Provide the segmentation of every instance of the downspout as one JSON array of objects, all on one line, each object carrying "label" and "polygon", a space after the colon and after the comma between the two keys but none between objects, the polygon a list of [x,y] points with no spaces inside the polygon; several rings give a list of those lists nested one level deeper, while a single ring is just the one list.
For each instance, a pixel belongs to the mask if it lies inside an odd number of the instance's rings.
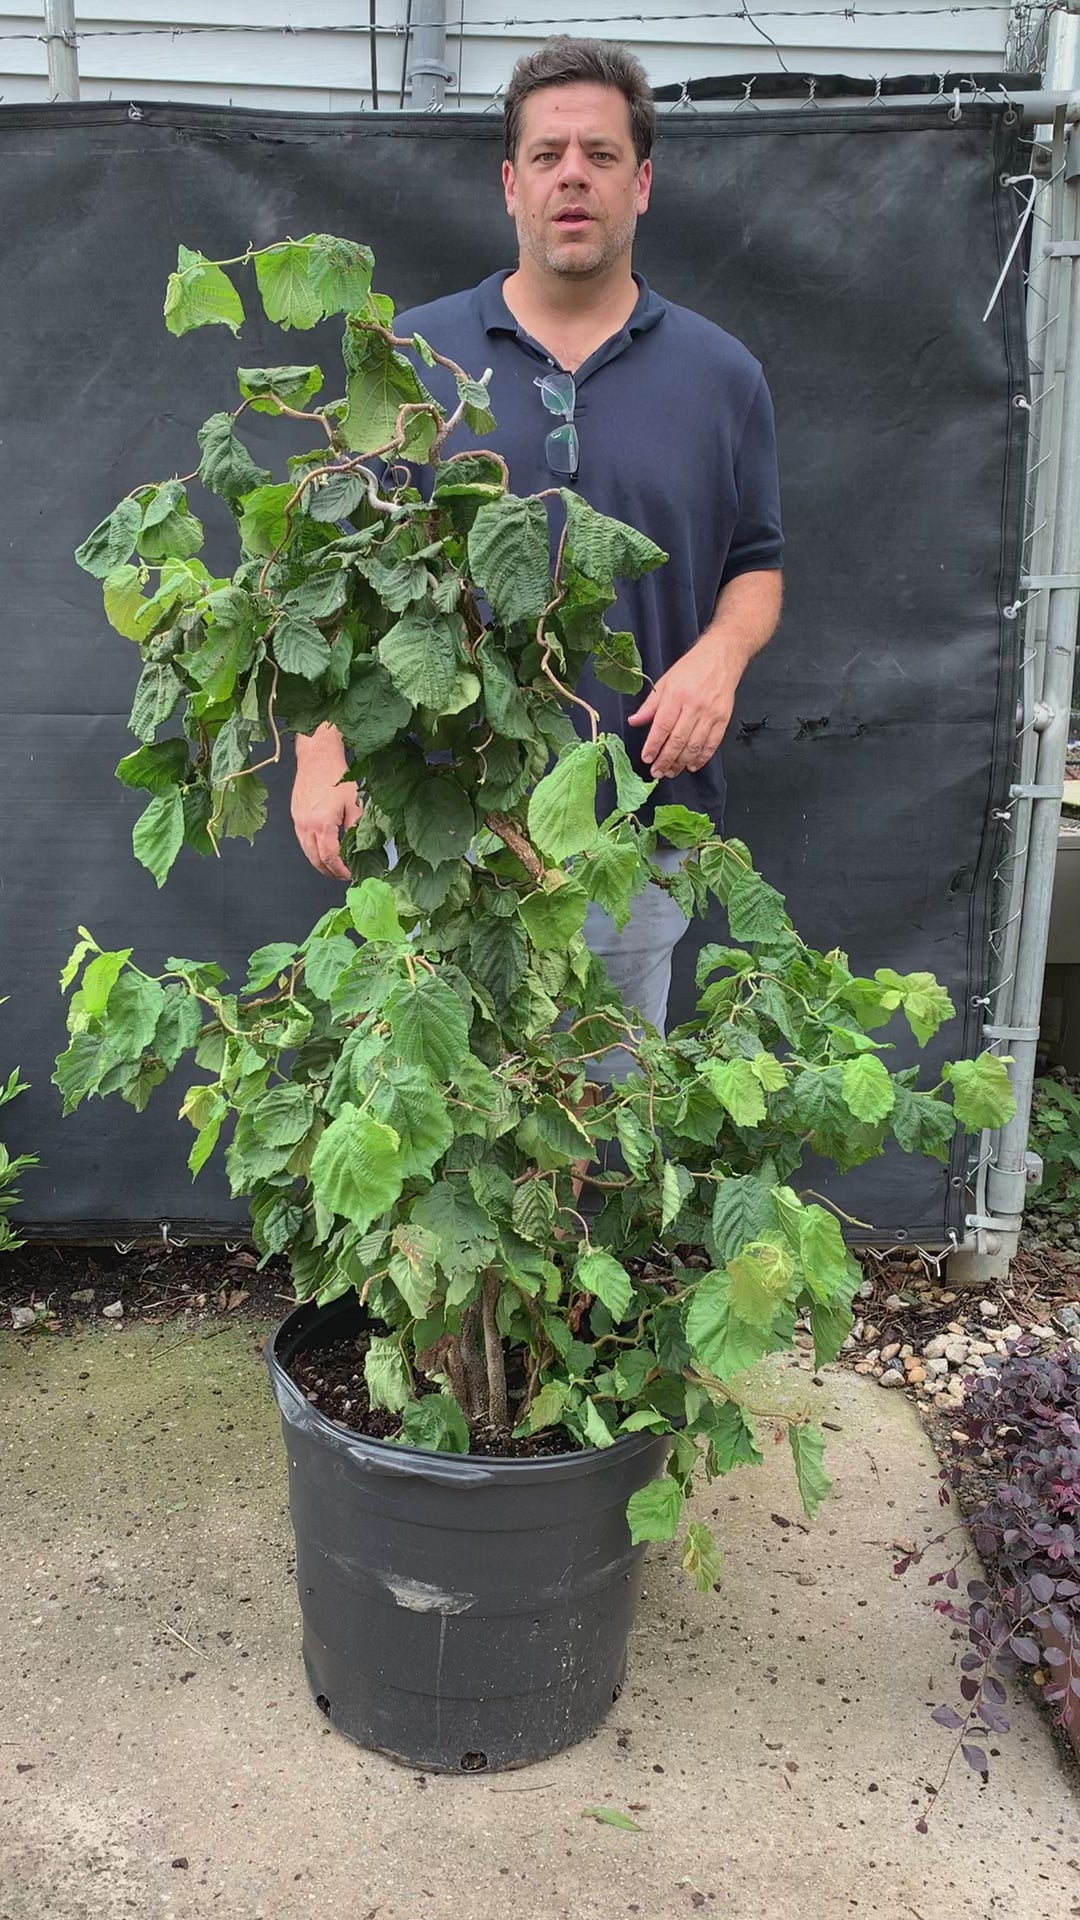
[{"label": "downspout", "polygon": [[412,56],[409,63],[408,80],[411,107],[413,111],[438,112],[444,106],[446,86],[452,77],[445,61],[446,25],[446,0],[413,0],[412,15]]}]

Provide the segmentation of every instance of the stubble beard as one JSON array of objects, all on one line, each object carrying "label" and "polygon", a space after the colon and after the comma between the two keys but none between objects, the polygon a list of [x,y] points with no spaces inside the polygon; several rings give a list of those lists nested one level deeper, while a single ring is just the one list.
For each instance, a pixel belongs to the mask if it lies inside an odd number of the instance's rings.
[{"label": "stubble beard", "polygon": [[523,252],[527,253],[545,272],[564,280],[583,280],[603,274],[631,251],[636,231],[637,213],[631,213],[620,225],[602,234],[599,248],[574,246],[559,247],[519,225],[519,243]]}]

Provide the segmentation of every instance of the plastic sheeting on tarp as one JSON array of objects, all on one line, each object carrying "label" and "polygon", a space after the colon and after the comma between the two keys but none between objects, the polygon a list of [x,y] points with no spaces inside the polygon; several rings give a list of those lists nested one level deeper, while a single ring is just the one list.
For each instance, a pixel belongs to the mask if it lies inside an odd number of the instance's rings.
[{"label": "plastic sheeting on tarp", "polygon": [[[856,966],[934,969],[962,1012],[927,1062],[979,1048],[994,848],[991,812],[1007,791],[1016,683],[1016,629],[999,612],[1015,595],[1023,460],[1022,290],[1018,264],[988,325],[980,319],[1015,226],[1016,129],[999,109],[966,106],[957,124],[939,108],[661,117],[653,205],[640,227],[636,263],[659,291],[730,328],[764,361],[776,401],[787,535],[787,608],[780,635],[746,675],[728,744],[729,830],[743,835],[812,943],[847,948]],[[0,506],[4,535],[0,976],[2,1059],[20,1063],[33,1089],[3,1116],[10,1149],[39,1153],[42,1167],[24,1178],[23,1230],[89,1237],[169,1221],[175,1231],[233,1229],[245,1216],[215,1168],[191,1185],[184,1165],[191,1131],[174,1118],[183,1086],[158,1089],[143,1116],[112,1100],[61,1121],[51,1062],[66,1040],[56,977],[80,921],[106,946],[131,945],[150,968],[172,952],[238,966],[259,943],[301,937],[337,891],[308,868],[291,835],[284,766],[273,783],[270,826],[214,863],[185,852],[161,894],[130,854],[129,831],[143,801],[113,780],[135,679],[131,647],[104,624],[98,584],[75,568],[71,549],[128,489],[194,465],[195,428],[231,399],[235,366],[337,356],[339,323],[287,340],[253,314],[238,344],[221,328],[173,339],[162,326],[161,300],[178,241],[221,259],[290,234],[337,230],[375,247],[378,285],[404,306],[474,282],[515,256],[499,185],[501,126],[493,116],[303,116],[201,107],[95,104],[0,108],[0,163],[5,211]],[[949,1171],[894,1152],[828,1188],[882,1240],[940,1241],[962,1227],[964,1147]],[[250,421],[255,457],[283,457],[272,422]],[[210,502],[208,559],[226,561],[226,515]],[[693,951],[680,948],[673,1013],[690,1005]]]}]

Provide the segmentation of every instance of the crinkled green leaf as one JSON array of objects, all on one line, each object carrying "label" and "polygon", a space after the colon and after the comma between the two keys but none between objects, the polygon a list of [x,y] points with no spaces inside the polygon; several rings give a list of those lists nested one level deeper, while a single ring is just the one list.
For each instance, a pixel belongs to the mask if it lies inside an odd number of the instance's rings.
[{"label": "crinkled green leaf", "polygon": [[808,1518],[813,1519],[829,1490],[831,1483],[823,1467],[824,1435],[817,1427],[793,1424],[787,1429],[795,1465],[796,1477],[803,1506]]},{"label": "crinkled green leaf", "polygon": [[310,1179],[316,1199],[329,1210],[342,1215],[363,1231],[397,1199],[402,1183],[398,1156],[399,1138],[393,1130],[346,1102],[320,1138],[312,1160]]},{"label": "crinkled green leaf", "polygon": [[969,1131],[1001,1127],[1012,1117],[1015,1111],[1015,1103],[1005,1057],[984,1052],[974,1060],[962,1060],[945,1065],[942,1076],[952,1084],[954,1110],[962,1125]]},{"label": "crinkled green leaf", "polygon": [[665,1541],[675,1538],[683,1507],[683,1496],[674,1479],[666,1474],[634,1492],[627,1504],[627,1519],[633,1545],[643,1541]]},{"label": "crinkled green leaf", "polygon": [[528,817],[530,834],[535,843],[557,863],[590,847],[598,838],[595,801],[601,751],[595,743],[581,742],[564,753],[551,771],[536,785],[529,802]]},{"label": "crinkled green leaf", "polygon": [[133,828],[132,845],[136,858],[154,877],[159,888],[163,885],[184,840],[184,815],[182,798],[178,787],[168,787],[153,798]]}]

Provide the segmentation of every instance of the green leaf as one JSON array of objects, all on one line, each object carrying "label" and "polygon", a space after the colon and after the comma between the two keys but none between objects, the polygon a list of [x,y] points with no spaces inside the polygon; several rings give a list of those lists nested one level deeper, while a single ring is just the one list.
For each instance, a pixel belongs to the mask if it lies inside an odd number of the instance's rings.
[{"label": "green leaf", "polygon": [[339,313],[358,313],[366,307],[375,258],[367,245],[319,232],[305,236],[303,244],[308,250],[307,276],[312,290],[319,299],[324,317]]},{"label": "green leaf", "polygon": [[600,749],[596,743],[582,742],[565,752],[551,771],[536,786],[529,801],[528,822],[531,839],[554,861],[559,862],[594,845],[599,833],[595,812],[596,789],[600,766]]},{"label": "green leaf", "polygon": [[400,1223],[394,1230],[392,1244],[394,1249],[389,1262],[390,1277],[414,1319],[421,1319],[429,1312],[437,1285],[436,1263],[439,1246],[435,1236],[413,1221]]},{"label": "green leaf", "polygon": [[569,1389],[566,1383],[558,1380],[545,1383],[536,1395],[526,1418],[516,1432],[531,1434],[560,1423],[566,1405]]},{"label": "green leaf", "polygon": [[144,741],[152,740],[159,726],[168,720],[175,708],[183,690],[179,680],[171,667],[165,663],[150,663],[144,667],[139,679],[128,725],[135,736]]},{"label": "green leaf", "polygon": [[495,421],[490,409],[487,387],[482,383],[468,378],[456,380],[458,397],[463,411],[463,418],[472,432],[480,436],[490,433],[495,428]]},{"label": "green leaf", "polygon": [[221,267],[208,261],[202,253],[178,246],[178,269],[169,275],[164,305],[165,326],[174,336],[181,336],[192,329],[209,324],[225,324],[236,336],[245,317],[240,297]]},{"label": "green leaf", "polygon": [[967,1131],[1001,1127],[1012,1117],[1016,1110],[1015,1101],[1007,1070],[1007,1057],[984,1052],[974,1060],[963,1060],[947,1064],[943,1069],[943,1078],[952,1084],[954,1112]]},{"label": "green leaf", "polygon": [[697,1590],[702,1593],[710,1593],[719,1578],[721,1564],[719,1550],[711,1530],[705,1524],[693,1523],[688,1528],[684,1544],[682,1567],[691,1577]]},{"label": "green leaf", "polygon": [[244,992],[261,992],[281,975],[287,972],[297,955],[297,948],[290,943],[278,942],[266,945],[252,954],[248,963],[247,976],[243,988]]},{"label": "green leaf", "polygon": [[[402,406],[422,404],[428,397],[410,362],[394,350],[380,334],[349,321],[342,346],[347,377],[346,386],[347,410],[341,428],[347,447],[362,454],[388,446],[396,440],[398,415]],[[415,416],[412,424],[407,424],[402,452],[405,458],[426,459],[436,428],[435,419],[425,416],[417,426]]]},{"label": "green leaf", "polygon": [[510,1006],[526,975],[529,957],[526,939],[515,918],[484,917],[475,920],[469,936],[468,955],[470,977],[490,996],[499,1012]]},{"label": "green leaf", "polygon": [[129,498],[121,501],[109,516],[101,522],[76,550],[74,556],[78,565],[102,581],[128,561],[142,525],[142,508],[137,500]]},{"label": "green leaf", "polygon": [[774,1092],[782,1090],[787,1084],[787,1077],[784,1067],[773,1054],[763,1050],[752,1058],[750,1063],[752,1072],[766,1092]]},{"label": "green leaf", "polygon": [[247,763],[253,726],[235,710],[220,729],[215,739],[211,757],[211,777],[217,785],[241,772]]},{"label": "green leaf", "polygon": [[929,972],[916,972],[902,976],[889,969],[878,969],[874,979],[887,989],[891,988],[899,992],[905,1017],[914,1036],[920,1045],[926,1044],[943,1023],[955,1015],[955,1008],[948,993]]},{"label": "green leaf", "polygon": [[669,1475],[665,1474],[634,1493],[629,1499],[626,1511],[632,1545],[645,1541],[665,1541],[675,1538],[683,1507],[683,1496],[675,1480]]},{"label": "green leaf", "polygon": [[730,933],[734,940],[766,944],[776,940],[790,924],[784,909],[784,896],[768,884],[756,872],[743,870],[737,876],[729,889],[726,903]]},{"label": "green leaf", "polygon": [[82,1100],[95,1092],[104,1074],[112,1063],[105,1037],[99,1033],[79,1032],[74,1035],[67,1049],[57,1057],[52,1080],[62,1094],[64,1116],[76,1109]]},{"label": "green leaf", "polygon": [[624,744],[617,735],[605,734],[600,737],[600,743],[609,755],[615,784],[617,805],[622,813],[635,813],[644,803],[656,786],[656,781],[642,778],[634,771]]},{"label": "green leaf", "polygon": [[633,1282],[620,1262],[604,1250],[596,1250],[580,1258],[576,1264],[574,1283],[577,1288],[594,1295],[606,1306],[615,1322],[626,1318],[633,1304],[634,1294]]},{"label": "green leaf", "polygon": [[397,1199],[403,1182],[398,1162],[399,1139],[396,1133],[347,1102],[321,1136],[312,1159],[310,1178],[316,1199],[329,1210],[343,1215],[363,1232]]},{"label": "green leaf", "polygon": [[458,644],[463,630],[460,616],[433,614],[416,607],[405,614],[379,641],[379,658],[398,690],[412,705],[424,707],[439,715],[453,698],[459,671]]},{"label": "green leaf", "polygon": [[199,1129],[188,1156],[187,1165],[194,1180],[209,1158],[217,1144],[222,1124],[228,1111],[226,1104],[222,1096],[215,1094],[213,1108]]},{"label": "green leaf", "polygon": [[331,649],[328,641],[313,621],[295,615],[283,614],[273,632],[272,641],[274,656],[283,671],[297,674],[308,680],[315,680],[326,670],[331,660]]},{"label": "green leaf", "polygon": [[136,857],[152,874],[159,888],[163,885],[184,840],[184,816],[182,796],[178,788],[170,787],[155,796],[134,826],[131,844]]},{"label": "green leaf", "polygon": [[846,1339],[854,1324],[854,1317],[850,1307],[844,1301],[836,1301],[826,1304],[815,1301],[811,1307],[810,1322],[814,1345],[815,1364],[819,1369],[837,1358]]},{"label": "green leaf", "polygon": [[766,1106],[761,1086],[749,1061],[741,1057],[730,1060],[707,1060],[699,1064],[698,1072],[716,1098],[727,1111],[737,1126],[754,1128],[766,1119]]},{"label": "green leaf", "polygon": [[289,484],[260,486],[241,498],[239,504],[242,510],[239,525],[239,534],[243,546],[250,554],[267,559],[283,544],[288,530],[285,509],[295,492],[295,487]]},{"label": "green leaf", "polygon": [[662,1198],[661,1233],[666,1232],[675,1222],[685,1202],[694,1191],[695,1181],[688,1169],[678,1163],[666,1162],[662,1176]]},{"label": "green leaf", "polygon": [[659,834],[673,846],[679,848],[695,848],[716,837],[716,828],[708,816],[679,805],[666,805],[655,808],[653,816],[653,824]]},{"label": "green leaf", "polygon": [[425,1450],[461,1454],[469,1453],[470,1441],[468,1427],[461,1409],[449,1394],[430,1394],[405,1409],[398,1439],[400,1443]]},{"label": "green leaf", "polygon": [[146,790],[153,794],[160,794],[177,784],[187,770],[189,763],[188,742],[183,739],[170,738],[156,744],[146,745],[120,760],[116,769],[116,777],[129,788]]},{"label": "green leaf", "polygon": [[844,1243],[839,1223],[833,1215],[822,1207],[812,1205],[801,1210],[798,1217],[798,1256],[805,1280],[816,1299],[826,1305],[838,1296],[849,1299],[853,1288],[853,1262]]},{"label": "green leaf", "polygon": [[203,541],[203,528],[201,522],[187,511],[185,489],[179,481],[169,481],[142,494],[142,525],[136,543],[139,554],[151,565],[160,565],[168,559],[185,559],[198,551]]},{"label": "green leaf", "polygon": [[347,890],[346,903],[353,927],[367,941],[380,942],[400,946],[407,943],[408,936],[398,917],[395,892],[388,882],[369,876],[358,885]]},{"label": "green leaf", "polygon": [[493,1223],[476,1202],[464,1179],[444,1177],[433,1184],[412,1206],[411,1219],[434,1235],[439,1247],[439,1263],[445,1273],[450,1274],[461,1268],[468,1268],[474,1273],[489,1262],[494,1252],[495,1243]]},{"label": "green leaf", "polygon": [[664,563],[668,556],[643,534],[617,520],[600,515],[575,493],[563,488],[561,495],[565,507],[567,527],[566,556],[580,574],[599,585],[608,587],[615,578],[636,579]]},{"label": "green leaf", "polygon": [[895,1083],[895,1103],[890,1122],[893,1134],[904,1151],[932,1156],[947,1164],[957,1125],[957,1114],[945,1101],[931,1094],[924,1094]]},{"label": "green leaf", "polygon": [[724,1474],[743,1464],[755,1465],[762,1463],[762,1455],[756,1444],[754,1428],[741,1406],[730,1400],[710,1405],[708,1413],[699,1419],[699,1432],[708,1441],[707,1469],[710,1477]]},{"label": "green leaf", "polygon": [[476,833],[476,819],[471,800],[453,775],[440,769],[435,769],[424,777],[407,797],[404,807],[404,824],[410,846],[431,868],[466,856]]},{"label": "green leaf", "polygon": [[842,1075],[843,1098],[850,1111],[860,1120],[874,1122],[882,1120],[891,1112],[895,1098],[892,1081],[884,1065],[876,1055],[867,1053],[855,1056],[844,1064]]},{"label": "green leaf", "polygon": [[326,716],[338,728],[351,755],[365,756],[390,743],[410,719],[411,704],[398,692],[385,669],[373,658],[362,658],[353,663],[350,685]]},{"label": "green leaf", "polygon": [[236,435],[234,418],[230,413],[220,412],[211,416],[199,430],[197,436],[203,455],[197,474],[204,487],[230,503],[270,481],[270,472],[257,466],[247,449]]},{"label": "green leaf", "polygon": [[468,536],[468,558],[471,575],[489,602],[498,620],[510,627],[519,622],[537,623],[551,596],[548,519],[542,501],[507,495],[479,507]]},{"label": "green leaf", "polygon": [[429,1177],[435,1165],[447,1151],[454,1137],[454,1127],[447,1108],[445,1094],[421,1070],[390,1068],[380,1082],[372,1099],[371,1109],[375,1116],[395,1131],[399,1138],[400,1171],[403,1181],[419,1176]]},{"label": "green leaf", "polygon": [[731,1274],[714,1272],[705,1275],[696,1283],[686,1316],[686,1337],[699,1362],[719,1380],[728,1380],[757,1362],[770,1345],[770,1330],[741,1321],[731,1305]]},{"label": "green leaf", "polygon": [[486,646],[480,654],[480,662],[485,713],[496,733],[509,739],[528,740],[533,738],[535,732],[522,692],[508,660],[501,653],[493,653]]},{"label": "green leaf", "polygon": [[258,1139],[270,1146],[293,1146],[305,1137],[311,1126],[314,1116],[314,1101],[309,1089],[291,1082],[271,1087],[247,1107],[247,1117]]},{"label": "green leaf", "polygon": [[599,1823],[629,1832],[641,1832],[645,1830],[627,1815],[615,1808],[604,1806],[599,1806],[582,1809],[581,1817],[591,1818]]},{"label": "green leaf", "polygon": [[750,1244],[743,1252],[728,1263],[731,1284],[729,1297],[731,1312],[739,1321],[767,1336],[772,1328],[777,1309],[786,1297],[794,1271],[794,1261],[786,1248],[768,1241],[758,1241]]},{"label": "green leaf", "polygon": [[144,630],[140,620],[148,605],[142,594],[144,575],[142,568],[125,564],[108,573],[103,582],[103,600],[106,616],[113,628],[124,637],[137,641],[142,640]]},{"label": "green leaf", "polygon": [[555,1196],[550,1182],[541,1178],[527,1180],[513,1188],[512,1217],[514,1228],[525,1239],[544,1248],[550,1244],[555,1214]]},{"label": "green leaf", "polygon": [[292,365],[267,369],[243,368],[236,370],[239,389],[244,398],[250,400],[253,411],[274,414],[280,413],[280,403],[301,411],[307,403],[323,387],[323,372],[317,365],[301,366]]},{"label": "green leaf", "polygon": [[256,278],[267,318],[285,329],[293,327],[303,330],[313,327],[324,315],[323,303],[311,284],[309,249],[302,243],[286,242],[256,254],[254,260]]},{"label": "green leaf", "polygon": [[589,898],[584,888],[574,880],[548,891],[538,891],[518,901],[517,911],[525,925],[534,947],[541,951],[565,951],[571,940],[581,932],[588,910]]},{"label": "green leaf", "polygon": [[612,918],[617,930],[624,929],[630,918],[632,900],[648,883],[648,870],[636,847],[631,844],[620,844],[603,835],[589,848],[586,856],[575,869],[575,877],[580,880],[590,898]]},{"label": "green leaf", "polygon": [[202,1026],[203,1014],[199,1004],[185,989],[175,985],[168,985],[164,991],[164,1001],[153,1037],[153,1049],[169,1071],[175,1067],[184,1053],[195,1046]]},{"label": "green leaf", "polygon": [[550,1095],[542,1095],[517,1129],[516,1138],[523,1152],[537,1163],[542,1170],[550,1171],[569,1164],[579,1157],[592,1157],[593,1143],[589,1135],[569,1109]]},{"label": "green leaf", "polygon": [[393,989],[384,1006],[384,1014],[390,1026],[391,1039],[404,1065],[426,1069],[437,1081],[449,1081],[469,1054],[469,1022],[462,1003],[455,992],[442,979],[419,972],[414,982],[404,982]]},{"label": "green leaf", "polygon": [[794,1460],[797,1481],[804,1510],[812,1520],[830,1489],[831,1483],[823,1468],[824,1434],[816,1427],[792,1425],[787,1430]]},{"label": "green leaf", "polygon": [[412,1383],[398,1341],[373,1335],[364,1358],[364,1377],[372,1407],[384,1408],[392,1412],[400,1412],[412,1401]]},{"label": "green leaf", "polygon": [[157,981],[129,969],[120,974],[109,995],[106,1013],[108,1042],[115,1058],[135,1060],[152,1044],[157,1026],[165,1005],[163,989]]},{"label": "green leaf", "polygon": [[644,676],[639,652],[633,635],[628,632],[612,632],[605,625],[593,648],[593,669],[596,680],[622,694],[637,694],[642,688]]},{"label": "green leaf", "polygon": [[243,778],[231,781],[221,796],[220,831],[223,837],[242,837],[251,842],[255,834],[265,824],[267,804],[267,787],[257,776],[247,772]]},{"label": "green leaf", "polygon": [[616,1118],[617,1136],[631,1173],[640,1181],[648,1180],[654,1172],[653,1164],[657,1142],[641,1119],[631,1108],[624,1106],[619,1111]]}]

